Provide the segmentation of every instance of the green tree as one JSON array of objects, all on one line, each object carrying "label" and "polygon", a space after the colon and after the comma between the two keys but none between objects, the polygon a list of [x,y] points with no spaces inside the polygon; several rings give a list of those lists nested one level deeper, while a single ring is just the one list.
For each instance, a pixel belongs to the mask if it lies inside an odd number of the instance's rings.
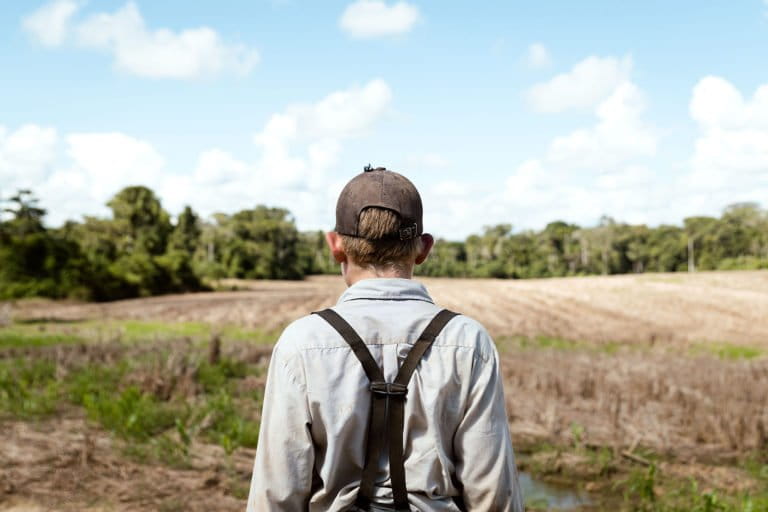
[{"label": "green tree", "polygon": [[169,239],[168,250],[181,251],[193,255],[199,247],[202,231],[201,229],[199,216],[194,212],[190,206],[185,206],[183,212],[179,215],[175,226],[174,226]]},{"label": "green tree", "polygon": [[220,214],[216,216],[216,228],[209,236],[210,241],[216,244],[214,251],[217,264],[214,268],[220,268],[226,277],[258,279],[300,279],[303,275],[299,249],[299,235],[293,219],[287,210],[280,208],[269,208],[265,206],[258,206],[253,209],[240,211],[231,216]]},{"label": "green tree", "polygon": [[123,189],[106,204],[113,210],[113,220],[121,236],[117,241],[117,248],[121,253],[144,252],[150,255],[159,255],[165,252],[168,237],[172,230],[169,214],[163,209],[160,201],[151,189],[143,186],[131,186]]},{"label": "green tree", "polygon": [[4,202],[11,204],[2,210],[12,215],[11,221],[3,223],[3,232],[11,234],[24,235],[44,231],[43,222],[46,211],[38,206],[39,201],[29,189],[21,189],[13,196]]}]

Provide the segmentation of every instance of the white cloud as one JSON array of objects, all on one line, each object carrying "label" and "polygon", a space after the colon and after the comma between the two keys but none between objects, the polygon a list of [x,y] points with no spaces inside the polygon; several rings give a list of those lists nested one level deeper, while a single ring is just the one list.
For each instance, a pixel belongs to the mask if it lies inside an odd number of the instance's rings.
[{"label": "white cloud", "polygon": [[68,148],[67,152],[73,163],[75,168],[87,177],[92,195],[96,197],[107,197],[126,185],[146,184],[152,186],[158,185],[158,179],[165,167],[165,160],[149,143],[121,133],[88,133],[72,134],[67,137]]},{"label": "white cloud", "polygon": [[557,75],[547,82],[536,84],[527,91],[527,98],[532,107],[538,111],[545,112],[560,112],[569,109],[591,107],[599,103],[612,93],[618,86],[628,80],[632,69],[632,60],[629,55],[623,58],[590,56],[576,64],[569,72]]},{"label": "white cloud", "polygon": [[548,157],[553,163],[566,165],[573,168],[612,168],[632,158],[655,155],[657,147],[657,137],[653,129],[642,121],[641,116],[645,107],[645,101],[642,93],[633,83],[625,82],[617,87],[615,91],[597,108],[596,113],[599,122],[593,127],[577,130],[568,135],[557,137],[552,141]]},{"label": "white cloud", "polygon": [[[310,185],[336,162],[342,140],[364,134],[373,124],[386,113],[393,94],[384,80],[376,79],[361,87],[356,86],[349,89],[332,93],[314,104],[298,104],[289,106],[283,111],[272,116],[261,131],[254,135],[254,141],[263,151],[259,167],[266,174],[272,176],[282,186]],[[297,156],[291,149],[300,144],[306,145],[304,156]]]},{"label": "white cloud", "polygon": [[39,8],[23,19],[22,25],[25,30],[38,41],[45,46],[57,46],[63,43],[68,33],[70,20],[79,7],[78,3],[72,0],[56,0]]},{"label": "white cloud", "polygon": [[58,135],[55,128],[29,124],[10,132],[4,127],[0,125],[0,183],[2,187],[0,191],[0,197],[5,197],[21,188],[30,188],[35,186],[43,180],[54,161],[58,142]]},{"label": "white cloud", "polygon": [[[81,21],[73,24],[70,19],[78,6],[67,0],[58,0],[44,6],[26,19],[25,26],[38,40],[50,46],[55,46],[70,42],[84,48],[106,52],[112,55],[115,67],[120,71],[144,77],[159,78],[189,79],[226,73],[245,74],[251,71],[259,61],[258,52],[244,45],[225,43],[216,31],[207,27],[187,29],[177,32],[167,29],[149,29],[135,3],[129,2],[113,13],[96,13]],[[65,37],[71,33],[73,37]]]},{"label": "white cloud", "polygon": [[421,18],[417,7],[404,1],[400,1],[391,5],[379,0],[358,0],[346,7],[339,21],[340,26],[350,37],[365,39],[399,35],[409,32]]},{"label": "white cloud", "polygon": [[657,154],[658,138],[656,131],[643,120],[646,104],[643,92],[626,77],[614,84],[612,91],[604,96],[594,111],[596,120],[594,124],[554,138],[543,156],[523,161],[507,180],[506,189],[500,201],[506,206],[508,215],[514,218],[524,218],[528,227],[539,227],[557,218],[584,224],[595,223],[602,214],[612,214],[631,222],[648,222],[653,220],[667,193],[657,186],[658,192],[654,192],[654,184],[659,180],[644,162]]},{"label": "white cloud", "polygon": [[262,131],[255,136],[256,143],[263,145],[268,145],[276,143],[285,143],[295,139],[344,138],[360,134],[385,112],[392,98],[392,93],[386,82],[380,79],[374,79],[361,87],[355,86],[349,89],[332,93],[314,104],[297,104],[289,106],[285,111],[272,116]]},{"label": "white cloud", "polygon": [[768,84],[759,87],[751,98],[747,98],[726,79],[710,76],[702,79],[693,89],[690,104],[690,115],[700,129],[686,170],[664,174],[655,173],[653,159],[657,153],[658,137],[656,130],[644,121],[645,101],[641,90],[629,81],[622,81],[595,109],[596,124],[553,139],[545,154],[522,163],[509,178],[503,199],[510,217],[524,217],[529,225],[538,227],[555,218],[586,224],[594,223],[602,214],[609,214],[627,222],[679,222],[684,216],[701,214],[716,215],[728,204],[744,201],[764,202],[768,194]]},{"label": "white cloud", "polygon": [[75,133],[64,136],[62,145],[54,128],[27,125],[10,132],[0,125],[0,195],[6,196],[19,188],[30,188],[40,197],[42,205],[49,210],[48,223],[57,225],[68,219],[79,219],[83,214],[108,215],[105,203],[124,186],[143,185],[150,187],[160,196],[166,209],[176,214],[188,203],[205,216],[218,211],[232,212],[261,203],[289,208],[305,230],[326,227],[332,224],[332,206],[344,183],[334,179],[332,172],[346,140],[364,135],[387,113],[393,94],[385,81],[376,79],[365,84],[334,92],[316,102],[291,105],[270,117],[253,139],[260,152],[258,158],[248,161],[221,149],[213,148],[201,152],[192,173],[181,174],[170,168],[164,157],[150,142],[122,133]]},{"label": "white cloud", "polygon": [[724,78],[709,76],[700,80],[694,88],[690,104],[690,116],[698,123],[700,131],[691,160],[691,172],[682,178],[681,185],[700,193],[710,201],[721,207],[736,201],[759,201],[768,196],[768,83],[759,87],[751,99],[745,99],[741,92]]},{"label": "white cloud", "polygon": [[134,185],[144,185],[158,191],[162,186],[166,169],[165,159],[147,142],[118,132],[106,133],[76,133],[65,136],[66,150],[56,158],[56,164],[39,184],[32,189],[39,194],[43,205],[49,210],[48,222],[55,225],[69,219],[78,219],[82,215],[104,215],[108,213],[106,202],[123,187]]},{"label": "white cloud", "polygon": [[334,180],[331,172],[338,161],[344,142],[349,139],[365,135],[387,112],[392,99],[391,89],[383,80],[375,79],[365,84],[334,92],[315,102],[290,105],[280,112],[273,114],[253,137],[254,142],[261,151],[259,158],[252,162],[247,162],[219,149],[210,150],[203,153],[191,178],[175,176],[164,184],[163,195],[170,211],[178,211],[185,202],[191,202],[203,215],[222,210],[230,212],[260,203],[289,207],[304,229],[315,229],[332,225],[332,213],[328,205],[333,204],[344,183]]},{"label": "white cloud", "polygon": [[541,43],[534,43],[529,46],[526,57],[526,61],[531,68],[538,69],[549,67],[551,64],[551,57],[547,48]]}]

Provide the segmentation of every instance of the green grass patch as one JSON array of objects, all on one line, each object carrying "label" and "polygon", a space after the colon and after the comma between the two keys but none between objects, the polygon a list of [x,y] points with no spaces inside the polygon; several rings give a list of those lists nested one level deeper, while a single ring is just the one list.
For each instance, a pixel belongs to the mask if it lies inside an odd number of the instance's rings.
[{"label": "green grass patch", "polygon": [[152,396],[139,390],[135,387],[129,387],[117,393],[102,392],[86,394],[83,398],[83,405],[91,419],[97,421],[105,428],[128,440],[145,441],[176,426],[177,419],[182,420],[188,413],[180,405],[159,401]]},{"label": "green grass patch", "polygon": [[[745,470],[755,480],[751,491],[737,491],[707,486],[693,479],[676,476],[662,471],[664,456],[651,450],[640,448],[632,452],[651,463],[645,467],[629,462],[607,447],[586,447],[578,443],[554,445],[546,442],[536,442],[516,447],[519,467],[533,475],[535,479],[576,489],[588,482],[598,484],[589,497],[592,503],[583,510],[614,510],[618,512],[747,512],[768,511],[768,462],[765,452],[757,452],[734,466]],[[541,500],[526,503],[533,510],[547,510],[547,505]]]},{"label": "green grass patch", "polygon": [[234,326],[226,326],[222,327],[200,322],[163,322],[126,320],[124,321],[112,321],[101,323],[92,323],[93,326],[115,333],[123,340],[130,342],[136,342],[175,338],[188,338],[195,341],[208,341],[212,336],[217,335],[226,340],[251,342],[256,343],[274,343],[279,336],[279,332],[245,328]]},{"label": "green grass patch", "polygon": [[239,379],[243,378],[249,374],[249,370],[248,365],[241,361],[225,358],[216,364],[212,364],[206,361],[202,361],[198,367],[197,372],[197,379],[207,393],[213,393],[223,389],[227,389],[234,379]]},{"label": "green grass patch", "polygon": [[27,325],[17,325],[9,327],[0,328],[0,348],[21,347],[37,347],[48,346],[66,343],[75,343],[82,342],[83,338],[75,334],[60,332],[52,332]]},{"label": "green grass patch", "polygon": [[[501,337],[496,340],[497,349],[504,354],[516,350],[542,350],[577,351],[595,353],[602,353],[612,355],[624,350],[631,351],[647,351],[652,349],[646,344],[623,343],[614,341],[604,342],[596,342],[584,340],[572,340],[547,336],[526,337],[522,336],[514,336],[510,337]],[[748,360],[763,357],[767,354],[765,349],[752,346],[723,342],[699,342],[692,345],[687,351],[688,355],[697,356],[705,355],[714,356],[725,361]],[[685,354],[684,349],[669,347],[670,353]]]},{"label": "green grass patch", "polygon": [[617,342],[603,342],[601,343],[583,340],[572,340],[548,336],[524,337],[526,336],[513,336],[511,337],[501,337],[496,340],[497,347],[502,353],[517,349],[530,350],[537,350],[546,349],[566,351],[581,351],[613,354],[619,351],[623,347],[631,348],[630,344],[624,344]]},{"label": "green grass patch", "polygon": [[27,419],[49,415],[55,412],[60,398],[60,387],[56,379],[56,367],[52,362],[41,360],[29,360],[25,358],[13,358],[0,361],[0,415],[6,415]]},{"label": "green grass patch", "polygon": [[236,326],[218,326],[200,322],[169,322],[126,320],[52,322],[45,319],[36,319],[17,323],[0,328],[0,348],[9,347],[40,347],[68,343],[96,343],[104,341],[118,341],[132,343],[186,338],[196,342],[206,342],[215,335],[224,340],[246,342],[260,344],[271,344],[276,342],[280,334],[280,330],[269,330],[245,328]]},{"label": "green grass patch", "polygon": [[[35,358],[34,352],[24,357],[0,359],[0,419],[6,417],[29,419],[52,414],[66,405],[81,407],[89,419],[126,441],[125,454],[137,460],[160,462],[182,467],[188,462],[188,448],[195,437],[221,445],[228,454],[240,447],[255,447],[258,440],[259,423],[255,419],[262,400],[263,391],[259,382],[242,384],[243,378],[260,376],[266,368],[223,356],[216,364],[207,360],[207,345],[188,344],[187,364],[196,365],[190,370],[180,370],[178,375],[162,375],[167,381],[164,390],[177,379],[191,379],[173,392],[158,392],[139,384],[165,366],[172,354],[178,354],[178,348],[143,351],[127,343],[121,357],[119,352],[110,356],[118,358],[108,363],[101,363],[85,358],[81,364],[65,358],[67,367],[57,367],[57,363],[45,357]],[[131,335],[149,331],[134,330]]]},{"label": "green grass patch", "polygon": [[635,512],[754,512],[768,510],[768,491],[764,490],[750,493],[730,493],[719,490],[702,488],[700,484],[693,479],[683,480],[668,477],[659,470],[654,462],[647,468],[633,470],[625,479],[616,482],[615,487],[623,492],[624,502],[623,510]]},{"label": "green grass patch", "polygon": [[209,397],[205,406],[202,410],[203,416],[200,422],[204,426],[203,433],[207,439],[222,446],[227,454],[231,453],[240,446],[255,448],[258,442],[259,424],[243,416],[241,412],[253,409],[241,407],[242,403],[237,403],[233,396],[221,390],[216,394]]},{"label": "green grass patch", "polygon": [[765,355],[765,351],[759,348],[743,345],[734,344],[725,342],[701,342],[694,345],[690,348],[690,352],[694,355],[713,355],[724,360],[748,360],[757,358]]},{"label": "green grass patch", "polygon": [[103,394],[110,395],[117,393],[121,380],[128,370],[128,365],[124,360],[114,365],[109,366],[93,364],[82,367],[68,376],[67,381],[64,385],[67,389],[67,395],[70,401],[77,405],[85,405],[87,397]]}]

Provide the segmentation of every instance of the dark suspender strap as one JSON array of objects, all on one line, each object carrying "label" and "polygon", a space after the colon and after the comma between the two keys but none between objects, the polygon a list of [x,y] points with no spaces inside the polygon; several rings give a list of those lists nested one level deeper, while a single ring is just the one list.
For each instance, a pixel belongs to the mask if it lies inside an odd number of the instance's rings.
[{"label": "dark suspender strap", "polygon": [[365,465],[355,505],[366,511],[373,498],[373,489],[380,453],[385,442],[384,433],[385,424],[390,433],[388,437],[390,474],[395,508],[399,511],[410,511],[405,480],[403,447],[404,423],[404,408],[407,386],[421,358],[448,322],[458,314],[443,309],[436,315],[410,350],[393,383],[385,382],[382,370],[375,361],[362,340],[350,325],[337,313],[330,309],[314,312],[328,322],[343,338],[350,346],[361,364],[371,384],[372,400],[371,414],[369,422]]},{"label": "dark suspender strap", "polygon": [[362,365],[365,372],[370,382],[384,381],[384,377],[382,371],[370,353],[365,344],[354,329],[350,326],[348,322],[332,309],[326,309],[315,313],[320,316],[330,324],[344,339],[350,346]]},{"label": "dark suspender strap", "polygon": [[[404,417],[405,399],[392,401],[390,406],[389,429],[389,454],[390,476],[392,485],[395,509],[409,511],[407,489],[406,485],[403,450],[404,446],[403,438],[404,434]],[[432,320],[411,349],[399,370],[393,385],[407,386],[418,364],[422,357],[448,322],[458,314],[447,310],[441,310]]]},{"label": "dark suspender strap", "polygon": [[413,373],[422,357],[448,322],[458,314],[444,308],[432,319],[412,348],[401,366],[395,379],[395,383],[407,385],[411,378]]},{"label": "dark suspender strap", "polygon": [[371,405],[368,427],[365,462],[360,485],[355,505],[366,511],[373,498],[373,492],[379,457],[385,442],[384,431],[387,421],[387,396],[383,373],[364,343],[354,329],[337,313],[331,309],[326,309],[315,313],[328,322],[342,337],[349,345],[360,362],[370,383],[370,388],[372,392]]}]

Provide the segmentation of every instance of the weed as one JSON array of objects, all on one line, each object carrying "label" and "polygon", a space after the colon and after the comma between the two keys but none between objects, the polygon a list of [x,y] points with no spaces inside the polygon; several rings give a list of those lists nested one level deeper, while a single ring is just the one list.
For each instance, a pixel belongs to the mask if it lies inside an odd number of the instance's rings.
[{"label": "weed", "polygon": [[225,387],[230,379],[237,378],[244,378],[248,373],[248,367],[244,362],[234,360],[227,358],[223,358],[218,363],[212,364],[206,361],[201,362],[197,371],[197,379],[207,393],[211,393]]},{"label": "weed", "polygon": [[124,362],[119,364],[107,367],[103,365],[89,365],[81,368],[73,373],[68,377],[67,388],[67,393],[70,400],[77,405],[84,405],[87,396],[93,396],[97,394],[115,393],[122,377],[126,372],[127,366]]},{"label": "weed", "polygon": [[589,450],[588,453],[589,454],[591,463],[598,468],[598,474],[601,476],[608,476],[616,472],[617,468],[614,460],[613,451],[606,447],[602,447],[595,450]]},{"label": "weed", "polygon": [[636,510],[641,511],[656,511],[656,491],[655,491],[657,472],[658,470],[656,464],[652,463],[646,470],[636,470],[631,473],[627,480],[621,482],[624,489],[624,496],[625,502],[632,502],[637,506]]},{"label": "weed", "polygon": [[549,504],[547,498],[537,497],[525,500],[525,509],[528,511],[545,511],[549,510]]},{"label": "weed", "polygon": [[226,453],[230,454],[240,446],[255,448],[258,441],[258,423],[245,418],[239,413],[243,410],[237,407],[231,395],[222,389],[209,399],[204,410],[204,417],[202,421],[206,437],[222,446]]},{"label": "weed", "polygon": [[578,449],[582,448],[583,441],[583,437],[585,432],[585,430],[583,426],[577,423],[573,422],[570,427],[574,446],[574,448]]},{"label": "weed", "polygon": [[99,422],[102,426],[124,438],[145,441],[154,436],[164,432],[176,425],[177,418],[184,414],[183,410],[170,404],[159,402],[150,395],[142,392],[137,387],[129,387],[116,395],[106,392],[87,393],[83,398],[83,404],[90,418]]},{"label": "weed", "polygon": [[709,354],[714,355],[723,360],[750,360],[764,355],[764,351],[758,348],[744,345],[739,345],[723,342],[718,343],[702,342],[692,346],[691,351],[693,355]]},{"label": "weed", "polygon": [[38,329],[31,329],[25,326],[14,326],[16,327],[0,328],[0,347],[35,347],[48,346],[66,343],[73,343],[82,342],[82,338],[76,335],[63,333],[42,331]]},{"label": "weed", "polygon": [[43,416],[55,412],[58,399],[58,388],[56,384],[56,367],[52,362],[43,360],[30,360],[20,358],[0,361],[0,411],[5,411],[13,416],[27,418]]},{"label": "weed", "polygon": [[501,337],[496,340],[497,347],[503,354],[515,348],[536,350],[541,349],[549,349],[558,351],[575,352],[573,351],[595,353],[616,354],[620,348],[632,348],[625,343],[621,343],[613,341],[599,342],[567,339],[548,336],[527,337],[521,336],[516,336],[512,337]]},{"label": "weed", "polygon": [[121,450],[123,454],[137,462],[146,464],[153,463],[158,463],[181,469],[186,469],[190,468],[189,455],[188,446],[167,434],[163,434],[150,439],[145,442],[129,442],[122,445]]}]

